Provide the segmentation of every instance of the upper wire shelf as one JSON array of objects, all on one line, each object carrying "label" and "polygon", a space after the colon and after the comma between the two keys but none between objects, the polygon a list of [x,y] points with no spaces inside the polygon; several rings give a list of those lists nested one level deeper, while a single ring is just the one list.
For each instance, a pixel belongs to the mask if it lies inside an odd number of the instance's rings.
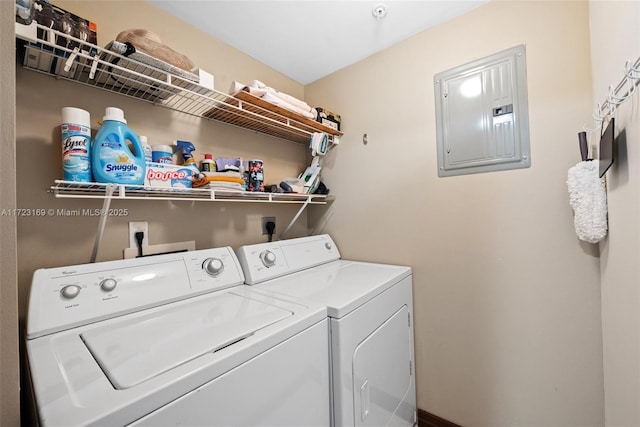
[{"label": "upper wire shelf", "polygon": [[329,134],[329,140],[332,144],[342,133],[318,122],[269,104],[257,103],[250,97],[235,97],[199,84],[199,75],[176,69],[168,71],[135,60],[108,49],[99,47],[68,35],[33,22],[29,25],[16,23],[16,37],[26,42],[23,66],[28,69],[141,100],[194,116],[218,121],[272,136],[300,143],[308,143],[313,132],[323,132]]}]

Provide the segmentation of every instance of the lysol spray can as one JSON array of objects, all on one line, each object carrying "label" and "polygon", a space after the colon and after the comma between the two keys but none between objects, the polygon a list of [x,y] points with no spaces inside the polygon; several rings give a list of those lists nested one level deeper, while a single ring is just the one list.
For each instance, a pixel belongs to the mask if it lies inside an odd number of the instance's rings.
[{"label": "lysol spray can", "polygon": [[90,116],[89,112],[75,107],[64,107],[62,110],[62,123],[61,127],[62,141],[62,158],[63,180],[68,181],[91,182],[92,178],[90,158],[91,139]]}]

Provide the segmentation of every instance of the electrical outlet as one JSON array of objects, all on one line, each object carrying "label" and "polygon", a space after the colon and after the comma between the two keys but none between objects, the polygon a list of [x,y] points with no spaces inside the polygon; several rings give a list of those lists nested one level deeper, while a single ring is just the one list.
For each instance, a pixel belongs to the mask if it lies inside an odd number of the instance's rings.
[{"label": "electrical outlet", "polygon": [[[266,223],[269,222],[274,222],[272,223],[276,224],[276,218],[274,217],[263,217],[261,218],[262,230],[262,235],[267,235],[269,234],[266,228]],[[275,235],[275,226],[273,232]]]},{"label": "electrical outlet", "polygon": [[142,242],[142,246],[149,246],[149,240],[148,221],[130,221],[129,224],[129,248],[137,248],[138,246],[137,241],[135,237],[135,232],[143,232],[144,234]]}]

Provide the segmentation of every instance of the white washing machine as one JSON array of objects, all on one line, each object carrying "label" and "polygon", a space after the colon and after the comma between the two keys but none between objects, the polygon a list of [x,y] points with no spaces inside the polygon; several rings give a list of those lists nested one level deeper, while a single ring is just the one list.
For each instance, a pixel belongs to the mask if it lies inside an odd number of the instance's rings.
[{"label": "white washing machine", "polygon": [[413,339],[412,272],[409,267],[341,260],[339,252],[329,235],[321,235],[241,247],[236,251],[244,271],[247,284],[254,285],[252,289],[265,295],[290,297],[301,303],[320,303],[326,306],[330,322],[332,389],[332,426],[410,426],[416,423],[416,406]]},{"label": "white washing machine", "polygon": [[33,277],[28,311],[26,343],[31,381],[40,424],[45,426],[204,425],[229,426],[330,426],[330,390],[326,308],[319,304],[295,302],[255,292],[243,284],[244,276],[233,250],[227,247],[143,258],[37,270]]}]

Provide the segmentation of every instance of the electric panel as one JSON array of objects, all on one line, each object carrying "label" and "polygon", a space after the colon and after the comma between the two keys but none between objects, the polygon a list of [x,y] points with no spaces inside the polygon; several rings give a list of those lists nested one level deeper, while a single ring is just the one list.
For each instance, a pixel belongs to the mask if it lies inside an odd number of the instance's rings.
[{"label": "electric panel", "polygon": [[524,44],[434,75],[438,168],[438,175],[442,177],[529,167],[531,163],[530,155],[526,73],[526,53]]}]

